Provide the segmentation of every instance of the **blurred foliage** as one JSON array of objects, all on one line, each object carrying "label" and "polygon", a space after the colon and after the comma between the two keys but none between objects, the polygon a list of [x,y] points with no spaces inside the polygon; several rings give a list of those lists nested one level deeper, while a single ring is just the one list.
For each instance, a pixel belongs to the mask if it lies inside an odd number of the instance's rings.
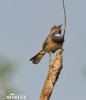
[{"label": "blurred foliage", "polygon": [[10,92],[16,93],[14,92],[15,90],[12,85],[11,82],[12,81],[8,79],[12,78],[13,72],[14,72],[16,67],[15,67],[13,62],[8,60],[9,59],[1,59],[0,57],[0,100],[1,100],[1,98],[5,99],[6,100],[5,98],[7,94],[12,93]]},{"label": "blurred foliage", "polygon": [[1,62],[0,60],[0,79],[5,79],[5,80],[9,78],[9,75],[10,77],[13,72],[13,68],[12,63],[7,61],[8,62]]},{"label": "blurred foliage", "polygon": [[[10,96],[8,95],[12,93],[17,95],[20,94],[18,95],[23,94],[22,91],[17,88],[12,84],[12,80],[10,79],[13,79],[13,74],[16,74],[14,72],[18,70],[18,66],[15,65],[17,64],[12,61],[7,59],[0,58],[0,100],[7,100],[6,97],[6,96]],[[12,100],[14,99],[9,99]]]}]

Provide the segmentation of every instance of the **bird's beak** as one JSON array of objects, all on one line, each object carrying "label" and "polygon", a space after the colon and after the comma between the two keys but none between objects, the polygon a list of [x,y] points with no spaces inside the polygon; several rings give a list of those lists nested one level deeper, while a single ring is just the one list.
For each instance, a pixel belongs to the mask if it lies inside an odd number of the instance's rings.
[{"label": "bird's beak", "polygon": [[62,26],[64,24],[59,25]]},{"label": "bird's beak", "polygon": [[61,29],[62,25],[63,24],[57,26],[59,27],[57,28]]}]

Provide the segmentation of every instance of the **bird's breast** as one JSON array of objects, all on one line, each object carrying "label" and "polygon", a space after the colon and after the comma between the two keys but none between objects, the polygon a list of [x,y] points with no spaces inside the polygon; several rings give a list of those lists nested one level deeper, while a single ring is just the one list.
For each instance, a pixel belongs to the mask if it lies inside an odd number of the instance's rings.
[{"label": "bird's breast", "polygon": [[49,53],[50,52],[54,52],[58,49],[61,48],[63,43],[56,43],[50,38],[48,38],[48,42],[44,49],[45,52]]}]

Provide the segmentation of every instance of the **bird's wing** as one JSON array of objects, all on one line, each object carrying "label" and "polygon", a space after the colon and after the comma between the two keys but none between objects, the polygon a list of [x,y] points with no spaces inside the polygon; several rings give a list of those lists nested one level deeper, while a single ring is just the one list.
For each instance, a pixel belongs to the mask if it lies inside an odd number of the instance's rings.
[{"label": "bird's wing", "polygon": [[44,49],[48,43],[48,37],[47,37],[42,46]]},{"label": "bird's wing", "polygon": [[49,34],[44,42],[42,47],[45,48],[48,43],[50,42],[50,38],[52,35],[52,29],[49,33]]}]

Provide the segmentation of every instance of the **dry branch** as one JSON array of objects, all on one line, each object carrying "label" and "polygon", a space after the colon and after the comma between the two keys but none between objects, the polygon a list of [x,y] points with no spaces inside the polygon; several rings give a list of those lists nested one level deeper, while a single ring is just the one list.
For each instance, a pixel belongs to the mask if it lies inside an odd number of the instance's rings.
[{"label": "dry branch", "polygon": [[52,64],[50,66],[49,64],[49,69],[48,73],[44,86],[42,90],[42,92],[40,96],[40,100],[50,100],[50,97],[52,93],[54,86],[59,76],[60,72],[62,68],[62,62],[63,56],[62,55],[63,49],[59,49],[57,53],[55,58],[52,60]]}]

